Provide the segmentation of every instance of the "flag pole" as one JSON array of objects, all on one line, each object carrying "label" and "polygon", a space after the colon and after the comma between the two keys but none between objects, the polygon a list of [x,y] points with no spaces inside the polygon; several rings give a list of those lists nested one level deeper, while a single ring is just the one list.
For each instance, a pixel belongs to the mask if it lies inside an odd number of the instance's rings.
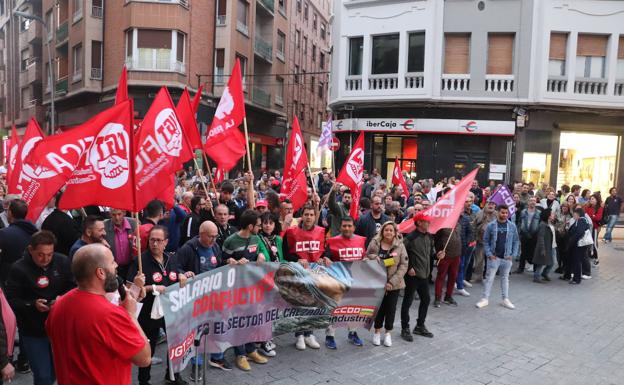
[{"label": "flag pole", "polygon": [[216,185],[214,181],[214,176],[212,173],[210,165],[207,157],[204,151],[202,149],[202,153],[204,161],[206,164],[210,180],[213,188],[216,194],[217,190]]},{"label": "flag pole", "polygon": [[456,225],[454,228],[453,226],[451,233],[450,233],[448,238],[443,249],[444,253],[445,252],[452,236],[454,232]]},{"label": "flag pole", "polygon": [[[196,158],[194,156],[193,159],[195,166],[199,173],[200,177],[200,182],[206,194],[206,199],[210,199],[210,196],[205,183],[204,180],[204,176],[202,168],[199,165]],[[210,210],[213,217],[214,219],[214,213],[212,205],[211,204]]]},{"label": "flag pole", "polygon": [[137,253],[138,271],[141,275],[143,272],[142,266],[141,247],[140,226],[139,215],[138,211],[134,213],[136,224],[136,239]]},{"label": "flag pole", "polygon": [[254,182],[252,166],[250,155],[249,138],[247,124],[246,117],[243,118],[244,127],[246,150],[246,154],[249,171],[251,178],[251,180],[249,184],[249,188],[252,190],[251,194],[254,194]]}]

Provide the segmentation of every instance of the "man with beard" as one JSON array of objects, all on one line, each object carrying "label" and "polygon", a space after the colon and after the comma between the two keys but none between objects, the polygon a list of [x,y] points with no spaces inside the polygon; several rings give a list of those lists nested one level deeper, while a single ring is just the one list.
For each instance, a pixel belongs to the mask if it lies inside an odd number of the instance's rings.
[{"label": "man with beard", "polygon": [[347,189],[343,192],[342,197],[342,202],[337,202],[336,197],[336,188],[334,188],[329,195],[328,199],[328,203],[329,209],[331,215],[329,218],[330,236],[338,236],[341,232],[341,228],[342,218],[349,216],[349,212],[352,199],[351,191]]},{"label": "man with beard", "polygon": [[141,367],[145,367],[151,364],[151,351],[148,339],[141,329],[136,318],[136,300],[129,291],[121,305],[115,305],[108,301],[105,294],[115,292],[118,288],[118,281],[116,275],[116,264],[110,249],[100,243],[86,245],[78,250],[74,256],[71,269],[78,286],[59,298],[51,309],[45,325],[52,347],[55,371],[59,384],[86,384],[97,385],[130,384],[132,364]]},{"label": "man with beard", "polygon": [[180,247],[198,234],[200,225],[206,218],[207,214],[206,209],[206,199],[200,196],[194,196],[191,201],[190,207],[192,212],[186,217],[181,226]]},{"label": "man with beard", "polygon": [[72,246],[69,253],[70,260],[72,259],[77,250],[86,245],[96,243],[100,243],[109,248],[111,247],[105,239],[106,235],[104,220],[98,216],[90,215],[85,218],[82,228],[82,235]]},{"label": "man with beard", "polygon": [[358,235],[366,237],[366,248],[368,245],[372,239],[379,231],[381,225],[390,219],[383,213],[382,200],[379,196],[372,197],[371,210],[365,215],[359,218],[354,232]]}]

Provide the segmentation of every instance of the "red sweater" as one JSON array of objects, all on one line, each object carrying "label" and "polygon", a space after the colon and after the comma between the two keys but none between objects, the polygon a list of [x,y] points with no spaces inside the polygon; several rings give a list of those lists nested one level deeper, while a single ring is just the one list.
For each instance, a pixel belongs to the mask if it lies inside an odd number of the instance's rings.
[{"label": "red sweater", "polygon": [[597,211],[595,208],[588,206],[585,209],[586,213],[589,215],[592,220],[594,229],[598,229],[600,227],[599,222],[602,219],[603,215],[603,207],[599,207]]}]

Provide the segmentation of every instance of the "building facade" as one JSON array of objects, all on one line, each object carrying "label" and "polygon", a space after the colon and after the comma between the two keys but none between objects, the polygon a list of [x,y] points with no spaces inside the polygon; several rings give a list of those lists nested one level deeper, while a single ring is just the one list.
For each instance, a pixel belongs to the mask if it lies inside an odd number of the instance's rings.
[{"label": "building facade", "polygon": [[[485,1],[461,0],[421,1],[339,1],[334,4],[332,80],[330,94],[330,107],[338,118],[334,127],[342,146],[336,154],[339,165],[348,152],[358,130],[366,133],[366,169],[377,168],[385,176],[391,172],[395,157],[400,159],[403,169],[424,178],[438,179],[448,176],[462,176],[475,167],[480,167],[479,180],[483,183],[489,179],[504,181],[522,179],[558,185],[580,182],[590,188],[604,190],[606,185],[624,185],[624,165],[619,157],[624,113],[624,97],[619,87],[622,38],[624,34],[624,4],[616,1],[581,0],[573,1],[493,0]],[[598,148],[604,141],[617,144],[606,159],[598,159],[597,154],[571,147],[580,137],[595,141]]]}]

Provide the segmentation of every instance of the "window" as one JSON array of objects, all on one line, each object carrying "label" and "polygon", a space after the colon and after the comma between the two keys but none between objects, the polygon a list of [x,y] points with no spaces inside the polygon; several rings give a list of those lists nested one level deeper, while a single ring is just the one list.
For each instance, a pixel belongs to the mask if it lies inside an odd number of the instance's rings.
[{"label": "window", "polygon": [[624,79],[624,36],[620,36],[619,41],[618,53],[618,57],[616,73],[616,79],[621,80],[619,79]]},{"label": "window", "polygon": [[301,13],[302,7],[302,3],[301,5],[302,0],[297,0],[296,3],[296,9],[297,13]]},{"label": "window", "polygon": [[599,35],[579,34],[577,44],[576,73],[576,77],[585,78],[605,78],[605,61],[608,38],[608,35]]},{"label": "window", "polygon": [[407,72],[411,73],[416,72],[424,72],[425,48],[425,32],[418,32],[416,33],[410,33],[408,40],[408,65]]},{"label": "window", "polygon": [[398,72],[399,48],[399,34],[391,34],[393,35],[372,36],[372,61],[371,74],[392,74]]},{"label": "window", "polygon": [[73,12],[74,10],[73,17],[73,21],[75,22],[81,19],[82,17],[82,1],[84,0],[73,0]]},{"label": "window", "polygon": [[91,73],[90,77],[97,80],[102,79],[102,41],[91,41]]},{"label": "window", "polygon": [[322,52],[320,52],[319,62],[320,66],[320,69],[324,69],[325,67],[325,54]]},{"label": "window", "polygon": [[[20,18],[20,31],[23,32],[28,30],[30,26],[31,21],[32,20],[21,17]],[[31,12],[27,9],[22,12],[30,13]]]},{"label": "window", "polygon": [[362,73],[363,42],[363,37],[349,38],[349,75],[361,75]]},{"label": "window", "polygon": [[32,101],[32,95],[30,87],[25,87],[21,89],[21,108],[24,109],[31,107]]},{"label": "window", "polygon": [[302,102],[299,116],[300,121],[303,122],[305,121],[305,103]]},{"label": "window", "polygon": [[91,15],[96,18],[103,18],[103,0],[92,0]]},{"label": "window", "polygon": [[306,70],[302,70],[301,74],[302,76],[301,83],[304,84],[306,83]]},{"label": "window", "polygon": [[308,20],[309,12],[309,7],[307,2],[305,2],[304,7],[304,19],[307,20]]},{"label": "window", "polygon": [[227,0],[217,0],[217,13],[216,11],[217,17],[217,24],[218,26],[222,26],[226,24],[226,14]]},{"label": "window", "polygon": [[299,66],[297,65],[295,65],[294,78],[294,83],[297,84],[299,83]]},{"label": "window", "polygon": [[215,84],[224,84],[225,53],[225,49],[215,49]]},{"label": "window", "polygon": [[470,43],[470,34],[454,34],[445,34],[444,63],[444,69],[443,73],[448,74],[469,74]]},{"label": "window", "polygon": [[318,89],[318,96],[322,98],[323,97],[324,89],[324,83],[320,81],[319,80]]},{"label": "window", "polygon": [[315,44],[312,44],[312,61],[315,62],[316,60],[317,52],[317,48]]},{"label": "window", "polygon": [[282,60],[283,62],[285,59],[285,55],[286,37],[284,33],[282,31],[278,30],[277,37],[277,48],[276,57]]},{"label": "window", "polygon": [[320,35],[321,39],[325,40],[326,36],[326,27],[325,23],[321,23],[320,28]]},{"label": "window", "polygon": [[246,57],[239,54],[236,54],[236,58],[238,58],[240,62],[241,76],[242,78],[243,88],[245,91],[247,83],[246,80],[246,75],[247,69],[246,67],[247,63],[247,59]]},{"label": "window", "polygon": [[310,86],[310,90],[313,94],[315,87],[316,83],[315,82],[315,76],[311,76]]},{"label": "window", "polygon": [[549,76],[565,76],[567,44],[568,36],[566,33],[551,33],[550,38],[549,61],[548,72]]},{"label": "window", "polygon": [[78,80],[82,78],[82,44],[78,44],[73,47],[72,50],[73,75],[73,80]]},{"label": "window", "polygon": [[515,34],[499,33],[490,33],[488,36],[488,47],[487,74],[495,74],[506,75],[513,74],[513,55]]},{"label": "window", "polygon": [[30,62],[30,52],[28,48],[21,50],[20,57],[20,67],[21,71],[25,71],[28,66]]},{"label": "window", "polygon": [[238,0],[237,21],[237,30],[243,34],[248,35],[248,12],[249,4],[244,0]]},{"label": "window", "polygon": [[308,40],[306,36],[304,36],[303,39],[303,54],[306,55],[307,55]]},{"label": "window", "polygon": [[316,13],[314,13],[313,16],[313,29],[315,30],[317,29],[318,17]]},{"label": "window", "polygon": [[276,76],[276,88],[275,103],[281,106],[283,105],[284,82],[284,79],[278,76],[277,78]]},{"label": "window", "polygon": [[47,25],[50,26],[47,31],[47,41],[51,41],[53,36],[53,30],[54,30],[52,26],[53,24],[53,14],[51,9],[50,11],[46,13],[45,20]]},{"label": "window", "polygon": [[179,63],[184,63],[185,43],[185,39],[184,34],[180,32],[176,32],[176,62]]},{"label": "window", "polygon": [[286,13],[286,0],[279,0],[278,3],[278,8],[281,13],[285,15]]},{"label": "window", "polygon": [[293,111],[294,115],[298,116],[298,103],[297,101],[293,101]]},{"label": "window", "polygon": [[300,30],[296,30],[295,38],[296,48],[300,48],[301,38],[301,34]]},{"label": "window", "polygon": [[185,72],[185,34],[177,31],[145,29],[132,29],[127,32],[127,37],[126,41],[127,47],[126,51],[128,56],[127,62],[132,69],[147,70],[161,70],[168,71]]}]

